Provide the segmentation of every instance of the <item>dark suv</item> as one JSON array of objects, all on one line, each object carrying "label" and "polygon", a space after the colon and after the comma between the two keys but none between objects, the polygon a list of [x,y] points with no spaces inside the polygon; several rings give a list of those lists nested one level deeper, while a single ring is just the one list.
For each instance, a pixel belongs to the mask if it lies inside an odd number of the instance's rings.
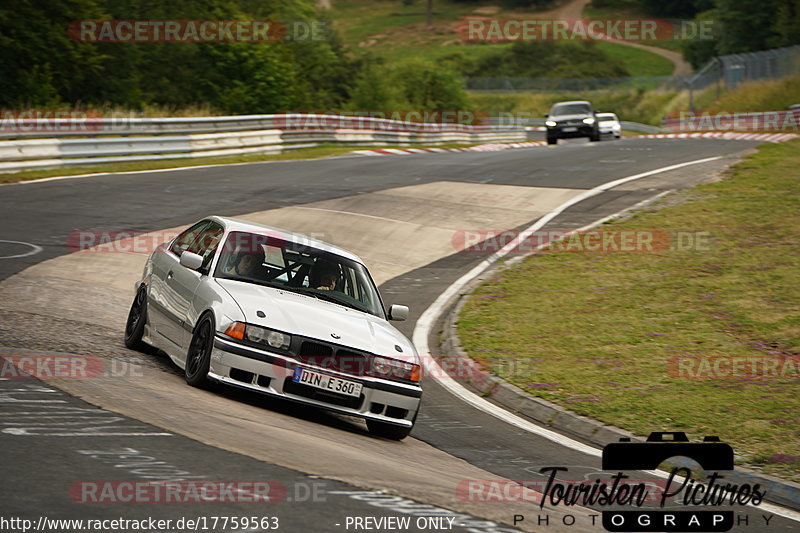
[{"label": "dark suv", "polygon": [[559,138],[588,137],[593,143],[600,140],[599,124],[591,103],[587,101],[568,101],[555,104],[551,109],[546,121],[547,137],[548,144],[556,144]]}]

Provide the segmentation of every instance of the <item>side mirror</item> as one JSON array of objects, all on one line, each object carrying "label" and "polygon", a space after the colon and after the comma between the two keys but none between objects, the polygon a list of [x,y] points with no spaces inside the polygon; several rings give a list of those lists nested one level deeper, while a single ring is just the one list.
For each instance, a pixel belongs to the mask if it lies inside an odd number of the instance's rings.
[{"label": "side mirror", "polygon": [[546,118],[549,118],[549,114],[544,114],[545,119]]},{"label": "side mirror", "polygon": [[196,271],[202,267],[203,261],[203,257],[197,254],[190,252],[186,251],[181,254],[180,259],[180,264],[185,267]]},{"label": "side mirror", "polygon": [[394,304],[389,307],[388,316],[389,320],[398,321],[404,321],[408,318],[409,310],[410,309],[406,306]]}]

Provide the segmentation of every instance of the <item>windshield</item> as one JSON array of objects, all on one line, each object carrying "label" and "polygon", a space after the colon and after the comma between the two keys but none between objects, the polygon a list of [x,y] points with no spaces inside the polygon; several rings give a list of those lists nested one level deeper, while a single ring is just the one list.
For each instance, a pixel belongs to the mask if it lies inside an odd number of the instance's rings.
[{"label": "windshield", "polygon": [[584,114],[588,114],[591,112],[590,107],[586,104],[558,104],[553,107],[550,113],[551,116],[556,115],[565,115]]},{"label": "windshield", "polygon": [[605,121],[614,121],[618,120],[615,114],[611,113],[599,113],[601,114],[597,114],[597,116],[598,120]]},{"label": "windshield", "polygon": [[385,318],[381,301],[376,288],[366,268],[361,264],[341,256],[303,244],[289,242],[273,236],[241,232],[231,232],[222,247],[214,276],[218,278],[235,280],[283,289],[335,303]]}]

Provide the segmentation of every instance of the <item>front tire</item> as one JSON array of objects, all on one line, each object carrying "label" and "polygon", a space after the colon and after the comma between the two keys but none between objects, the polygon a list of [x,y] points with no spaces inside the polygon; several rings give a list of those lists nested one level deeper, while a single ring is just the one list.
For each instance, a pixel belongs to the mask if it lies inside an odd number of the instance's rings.
[{"label": "front tire", "polygon": [[555,138],[547,137],[547,144],[549,145],[553,145],[557,144],[558,140],[558,138]]},{"label": "front tire", "polygon": [[215,326],[213,318],[209,315],[205,315],[201,319],[195,329],[187,354],[185,365],[185,379],[188,384],[192,386],[205,389],[210,388],[212,383],[208,376],[211,354],[213,346]]},{"label": "front tire", "polygon": [[126,323],[124,342],[127,348],[140,351],[144,350],[147,346],[142,339],[143,337],[145,325],[147,321],[147,291],[145,286],[141,286],[137,292],[130,309]]}]

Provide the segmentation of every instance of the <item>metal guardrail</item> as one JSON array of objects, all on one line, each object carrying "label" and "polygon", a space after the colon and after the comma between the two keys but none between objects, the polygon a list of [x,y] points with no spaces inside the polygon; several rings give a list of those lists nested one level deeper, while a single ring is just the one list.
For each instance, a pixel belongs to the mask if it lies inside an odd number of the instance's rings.
[{"label": "metal guardrail", "polygon": [[21,117],[0,122],[0,139],[51,138],[104,136],[126,136],[212,133],[280,129],[289,131],[296,130],[332,130],[345,129],[418,132],[471,131],[481,127],[462,124],[411,122],[355,115],[313,114],[285,114],[197,117],[131,118],[119,117],[51,118],[31,118]]},{"label": "metal guardrail", "polygon": [[[358,145],[392,145],[499,142],[518,142],[527,140],[525,128],[520,126],[473,126],[457,124],[418,123],[363,117],[304,114],[287,115],[263,115],[225,117],[131,119],[123,123],[106,121],[72,124],[66,119],[54,119],[54,125],[37,118],[17,123],[17,127],[30,129],[3,133],[16,136],[15,140],[0,141],[0,171],[13,172],[24,170],[81,166],[108,163],[241,155],[257,153],[279,153],[286,150],[329,144]],[[34,139],[30,137],[43,135],[42,128],[48,126],[62,126],[57,137]],[[188,131],[196,133],[179,134]]]},{"label": "metal guardrail", "polygon": [[[5,122],[0,132],[0,155],[0,171],[13,172],[24,170],[82,166],[125,162],[243,155],[258,153],[277,153],[287,150],[317,146],[321,144],[366,145],[396,145],[498,142],[518,142],[527,140],[527,128],[544,126],[544,118],[514,119],[499,117],[489,119],[487,125],[475,125],[407,122],[369,117],[314,114],[284,114],[217,117],[123,119],[104,119],[96,118],[74,119],[60,118],[46,119],[24,118],[12,123]],[[646,133],[656,132],[659,128],[630,122],[623,122],[623,128]]]},{"label": "metal guardrail", "polygon": [[653,134],[661,132],[662,128],[645,124],[627,121],[620,121],[620,124],[623,130],[634,131],[640,133]]}]

